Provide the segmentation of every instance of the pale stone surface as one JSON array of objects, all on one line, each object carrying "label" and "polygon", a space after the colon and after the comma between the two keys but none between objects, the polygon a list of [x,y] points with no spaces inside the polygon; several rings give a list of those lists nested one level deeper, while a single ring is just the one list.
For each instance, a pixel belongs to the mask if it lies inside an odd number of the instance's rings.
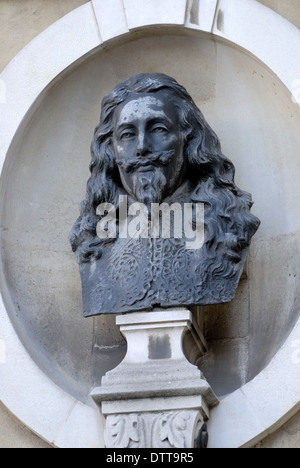
[{"label": "pale stone surface", "polygon": [[[191,312],[185,308],[178,307],[171,311],[162,309],[157,311],[149,312],[143,314],[139,313],[134,313],[116,316],[116,324],[120,326],[120,330],[124,336],[129,336],[134,332],[134,339],[130,340],[130,344],[132,348],[127,343],[127,353],[123,362],[144,362],[151,358],[151,348],[141,346],[141,351],[137,352],[136,341],[140,335],[143,343],[145,333],[149,334],[149,329],[157,330],[156,334],[162,334],[169,333],[173,340],[168,340],[166,344],[166,350],[162,345],[159,350],[166,353],[173,350],[169,357],[173,359],[179,359],[184,357],[182,353],[182,344],[185,355],[194,366],[199,358],[198,354],[202,356],[208,349],[206,341],[201,331],[193,319]],[[179,336],[175,331],[170,329],[170,319],[172,319],[172,328],[178,327]],[[180,337],[182,333],[181,327],[185,327],[187,330],[183,337],[182,343]],[[198,352],[194,352],[193,348],[198,348]],[[186,342],[188,345],[188,349],[184,347]],[[192,357],[187,353],[191,350]],[[156,358],[162,359],[162,355]]]},{"label": "pale stone surface", "polygon": [[0,338],[5,342],[6,348],[6,358],[5,363],[0,364],[0,401],[4,402],[8,409],[19,419],[26,422],[29,428],[34,428],[35,432],[42,434],[45,439],[49,441],[53,440],[57,432],[64,423],[75,402],[72,398],[57,387],[40,371],[36,365],[25,353],[22,345],[17,337],[7,316],[2,300],[0,306],[0,317],[1,323]]},{"label": "pale stone surface", "polygon": [[[279,428],[295,414],[299,411],[300,401],[300,382],[299,361],[295,359],[294,348],[295,343],[299,343],[300,329],[300,319],[284,344],[274,357],[269,365],[252,380],[242,387],[221,400],[220,405],[212,410],[209,428],[211,434],[210,443],[211,448],[238,446],[251,447],[264,437],[275,432]],[[231,416],[227,422],[224,413],[229,406],[231,410]],[[242,431],[241,424],[245,417],[245,427]],[[227,429],[223,430],[226,423]]]},{"label": "pale stone surface", "polygon": [[123,0],[129,29],[135,29],[143,26],[147,26],[155,24],[168,25],[183,25],[185,21],[185,11],[186,13],[187,0],[163,0],[165,1],[157,0]]},{"label": "pale stone surface", "polygon": [[[160,411],[160,412],[186,409],[188,410],[197,408],[201,408],[201,413],[205,414],[205,419],[209,413],[209,409],[206,404],[202,396],[199,393],[198,395],[182,396],[184,397],[174,396],[172,398],[158,397],[154,400],[148,397],[146,398],[131,399],[108,401],[104,401],[101,406],[103,414],[107,415],[112,414],[126,414],[140,412],[151,412],[155,406],[155,411]],[[98,391],[94,391],[92,395],[97,402],[100,402],[100,396],[96,395]],[[207,388],[207,383],[203,389],[204,392]],[[148,383],[148,391],[149,389],[150,383]]]},{"label": "pale stone surface", "polygon": [[[0,18],[1,22],[0,37],[1,50],[0,59],[0,70],[2,70],[26,44],[54,22],[75,8],[87,3],[87,0],[25,0],[1,0],[0,5]],[[211,24],[211,18],[213,21],[214,8],[217,0],[190,0],[189,11],[192,12],[192,17],[187,19],[189,27],[194,27],[198,28],[198,22],[204,30],[210,30]],[[261,3],[272,9],[299,27],[300,27],[300,7],[299,0],[257,0]],[[110,4],[118,2],[122,3],[122,0],[100,0],[105,2],[105,9],[110,8]],[[115,23],[120,24],[120,18],[114,15],[114,20],[110,25],[111,29],[115,28]],[[204,23],[204,19],[208,18],[209,21]],[[110,35],[106,25],[105,30]]]},{"label": "pale stone surface", "polygon": [[[24,49],[19,54],[17,60],[13,60],[1,75],[1,79],[6,83],[6,102],[0,107],[3,118],[0,135],[0,162],[2,166],[7,151],[15,132],[22,122],[25,114],[48,84],[59,74],[74,62],[98,46],[101,41],[98,28],[95,21],[94,11],[90,2],[72,12],[72,27],[68,27],[69,20],[67,15],[44,31],[41,37],[36,38]],[[26,77],[30,82],[30,86],[26,86]],[[46,55],[45,48],[49,47],[51,45]]]},{"label": "pale stone surface", "polygon": [[4,308],[1,302],[0,312],[1,328],[0,332],[1,342],[5,344],[5,353],[3,361],[0,365],[0,399],[19,420],[26,421],[26,425],[54,446],[57,438],[61,447],[73,446],[78,447],[84,443],[85,446],[101,446],[101,421],[96,415],[96,410],[78,402],[69,395],[53,384],[51,380],[46,377],[26,353],[15,332]]},{"label": "pale stone surface", "polygon": [[69,0],[65,1],[59,0],[1,0],[0,5],[0,21],[1,25],[0,32],[0,71],[4,68],[24,46],[53,23],[74,9],[86,3],[88,0]]},{"label": "pale stone surface", "polygon": [[276,12],[299,28],[300,28],[300,5],[299,0],[258,0],[259,2],[268,7],[273,9]]},{"label": "pale stone surface", "polygon": [[259,417],[253,410],[242,390],[239,389],[233,393],[227,398],[221,399],[219,406],[211,411],[211,417],[208,423],[208,430],[210,435],[208,448],[234,448],[241,447],[244,443],[245,440],[251,440],[258,434],[264,431],[265,427],[262,423]]},{"label": "pale stone surface", "polygon": [[[57,384],[84,402],[94,379],[92,375],[91,349],[94,339],[93,320],[84,320],[81,313],[81,292],[79,287],[74,289],[72,285],[78,281],[78,272],[75,265],[72,269],[67,268],[71,261],[71,255],[63,251],[55,251],[54,247],[47,250],[24,246],[20,249],[14,249],[14,254],[10,259],[7,266],[9,274],[8,287],[14,287],[16,292],[11,309],[17,311],[12,316],[18,333],[27,341],[35,340],[36,333],[45,338],[43,347],[46,351],[46,355],[38,349],[33,349],[31,354],[34,360],[42,363],[42,367],[48,369],[49,376]],[[26,324],[29,310],[34,311],[40,308],[40,312],[36,314],[34,329],[28,329]],[[65,300],[73,309],[73,314],[67,314],[64,306]],[[26,273],[27,286],[23,283],[21,270]],[[57,330],[57,337],[53,339],[53,330]],[[68,377],[66,380],[64,371],[68,368]],[[51,352],[53,361],[49,361],[49,351]],[[20,296],[24,296],[21,302],[16,298]],[[28,258],[33,259],[29,266]],[[14,264],[18,269],[12,268]],[[107,338],[111,336],[108,331]],[[11,249],[6,243],[6,248]],[[48,304],[44,309],[43,304]],[[24,290],[23,284],[28,291]],[[67,238],[67,229],[65,234]]]},{"label": "pale stone surface", "polygon": [[66,423],[53,442],[57,447],[64,448],[100,448],[104,446],[103,423],[95,408],[89,407],[78,402],[73,409]]},{"label": "pale stone surface", "polygon": [[[274,14],[272,10],[266,10],[259,2],[254,3],[253,0],[244,0],[233,4],[232,0],[219,0],[213,33],[218,36],[239,44],[269,65],[270,69],[285,83],[288,89],[292,90],[292,86],[295,79],[299,78],[300,64],[300,57],[298,52],[300,45],[299,30],[291,24],[286,23],[286,28],[282,28],[282,18],[278,15]],[[271,33],[276,29],[276,35]],[[292,42],[295,47],[290,47]],[[289,28],[289,34],[286,33]]]},{"label": "pale stone surface", "polygon": [[188,8],[186,18],[186,27],[193,29],[200,29],[201,31],[210,32],[212,31],[218,0],[189,0],[188,4]]},{"label": "pale stone surface", "polygon": [[[294,174],[300,170],[299,160],[294,157],[295,151],[294,144],[298,145],[300,116],[299,107],[292,100],[286,88],[273,73],[253,59],[247,59],[245,55],[239,51],[223,44],[217,44],[217,53],[216,97],[200,104],[208,121],[221,139],[222,151],[232,159],[236,168],[236,184],[252,194],[254,204],[252,211],[261,219],[262,223],[253,240],[261,238],[273,238],[279,235],[288,234],[300,229],[300,218],[295,214],[300,211],[300,187]],[[292,62],[294,74],[297,72],[296,63]],[[283,133],[287,138],[280,138]]]},{"label": "pale stone surface", "polygon": [[[271,241],[267,239],[256,240],[250,253],[249,266],[249,281],[252,292],[249,306],[250,314],[250,326],[251,330],[249,348],[249,364],[247,380],[250,380],[259,373],[276,353],[280,344],[281,340],[276,339],[266,347],[266,337],[270,337],[271,332],[274,337],[279,337],[284,329],[287,337],[299,316],[299,304],[297,299],[300,295],[299,272],[300,240],[300,230],[290,235],[278,236]],[[264,359],[258,359],[259,353]],[[272,321],[265,319],[272,316]],[[278,289],[278,293],[274,292]]]},{"label": "pale stone surface", "polygon": [[0,402],[0,448],[53,448],[37,436],[31,432],[26,428],[10,414],[4,406]]},{"label": "pale stone surface", "polygon": [[115,37],[117,37],[128,32],[128,27],[124,9],[123,0],[92,0],[92,2],[97,20],[99,27],[102,40],[105,41]]},{"label": "pale stone surface", "polygon": [[243,387],[243,392],[251,405],[254,411],[261,419],[262,424],[267,428],[271,428],[270,432],[278,428],[276,425],[280,419],[280,415],[287,415],[291,410],[295,414],[299,408],[300,404],[300,363],[295,360],[293,355],[294,343],[298,341],[299,337],[299,331],[297,325],[290,334],[288,339],[277,354],[273,358],[270,365],[268,366],[252,380]]},{"label": "pale stone surface", "polygon": [[300,448],[300,413],[299,413],[294,417],[278,431],[262,440],[255,448]]}]

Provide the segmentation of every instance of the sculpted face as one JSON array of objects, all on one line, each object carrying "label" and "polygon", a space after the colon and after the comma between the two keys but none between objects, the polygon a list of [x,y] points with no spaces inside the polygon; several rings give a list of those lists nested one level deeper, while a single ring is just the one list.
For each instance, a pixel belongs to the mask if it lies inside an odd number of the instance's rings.
[{"label": "sculpted face", "polygon": [[113,145],[116,162],[119,168],[120,177],[124,188],[130,196],[138,201],[146,204],[155,203],[160,203],[167,195],[171,195],[183,181],[185,174],[185,168],[183,151],[184,143],[179,123],[178,112],[169,97],[158,92],[154,95],[144,94],[133,94],[117,108],[114,114],[114,126]]}]

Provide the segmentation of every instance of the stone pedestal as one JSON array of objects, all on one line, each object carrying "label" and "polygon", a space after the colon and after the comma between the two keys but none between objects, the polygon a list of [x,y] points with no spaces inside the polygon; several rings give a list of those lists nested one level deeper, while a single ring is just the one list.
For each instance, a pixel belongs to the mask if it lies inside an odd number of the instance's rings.
[{"label": "stone pedestal", "polygon": [[216,405],[218,401],[211,388],[195,364],[199,358],[206,350],[206,343],[189,310],[180,308],[166,310],[160,309],[153,312],[143,312],[117,316],[116,322],[127,341],[127,353],[121,364],[104,376],[100,387],[93,390],[91,394],[96,403],[101,406],[101,410],[106,419],[106,446],[110,448],[184,448],[205,447],[207,443],[207,434],[205,421],[209,418],[209,407]]}]

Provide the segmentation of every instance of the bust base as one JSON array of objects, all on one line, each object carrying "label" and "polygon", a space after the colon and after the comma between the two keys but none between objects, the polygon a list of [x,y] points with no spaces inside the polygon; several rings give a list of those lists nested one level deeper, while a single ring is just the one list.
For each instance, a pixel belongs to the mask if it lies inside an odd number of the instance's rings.
[{"label": "bust base", "polygon": [[101,386],[93,390],[91,395],[102,411],[106,419],[106,447],[111,448],[191,448],[204,446],[207,441],[205,422],[209,417],[209,408],[218,404],[218,400],[199,369],[186,359],[188,354],[194,363],[206,352],[206,343],[189,310],[182,308],[170,309],[160,309],[153,312],[144,312],[117,316],[116,322],[127,341],[128,347],[126,356],[119,366],[106,374],[102,379]]}]

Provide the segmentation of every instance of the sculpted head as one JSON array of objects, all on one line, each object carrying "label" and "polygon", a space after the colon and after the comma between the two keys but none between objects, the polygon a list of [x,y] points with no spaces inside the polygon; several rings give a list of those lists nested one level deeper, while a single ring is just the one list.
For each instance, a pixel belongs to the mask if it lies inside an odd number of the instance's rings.
[{"label": "sculpted head", "polygon": [[133,93],[115,110],[113,120],[113,148],[116,164],[118,165],[121,183],[125,190],[133,199],[146,204],[159,203],[168,195],[172,194],[185,178],[185,172],[184,141],[179,121],[178,112],[166,93],[159,92],[154,95]]},{"label": "sculpted head", "polygon": [[90,166],[91,176],[87,184],[86,199],[82,202],[80,214],[70,234],[70,242],[79,262],[88,262],[101,257],[101,253],[106,244],[116,240],[104,241],[96,237],[96,227],[100,217],[95,212],[99,204],[107,202],[118,206],[119,195],[126,193],[133,199],[147,204],[160,202],[177,190],[185,181],[189,181],[192,188],[190,201],[205,203],[205,242],[202,255],[210,257],[212,268],[218,267],[218,257],[224,266],[224,256],[230,268],[239,262],[242,249],[249,244],[251,238],[258,228],[259,220],[249,212],[252,205],[251,196],[237,187],[234,182],[234,167],[231,161],[222,154],[219,139],[211,128],[187,91],[174,78],[161,74],[141,74],[132,77],[120,84],[103,99],[99,126],[96,127],[91,147],[92,158]]}]

